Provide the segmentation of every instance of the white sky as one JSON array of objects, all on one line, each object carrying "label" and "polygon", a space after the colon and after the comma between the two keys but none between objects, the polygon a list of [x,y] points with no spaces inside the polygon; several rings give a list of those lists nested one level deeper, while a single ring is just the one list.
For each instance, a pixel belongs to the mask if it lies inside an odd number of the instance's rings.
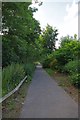
[{"label": "white sky", "polygon": [[34,15],[35,18],[40,22],[41,28],[46,28],[44,27],[48,24],[52,26],[57,28],[59,33],[58,38],[59,40],[60,38],[60,37],[68,35],[73,36],[75,35],[73,34],[77,34],[78,36],[78,1],[80,0],[40,0],[43,1],[43,4],[40,6],[34,4],[32,5],[38,8],[38,10]]}]

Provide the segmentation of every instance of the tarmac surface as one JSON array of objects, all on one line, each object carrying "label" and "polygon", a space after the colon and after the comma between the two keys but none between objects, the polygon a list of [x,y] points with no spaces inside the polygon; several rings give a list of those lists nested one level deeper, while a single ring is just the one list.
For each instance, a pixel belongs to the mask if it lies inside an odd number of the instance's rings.
[{"label": "tarmac surface", "polygon": [[78,118],[78,104],[57,84],[54,79],[51,78],[41,66],[38,66],[36,69],[36,70],[33,77],[32,82],[28,90],[27,96],[26,96],[25,100],[20,116],[20,118]]}]

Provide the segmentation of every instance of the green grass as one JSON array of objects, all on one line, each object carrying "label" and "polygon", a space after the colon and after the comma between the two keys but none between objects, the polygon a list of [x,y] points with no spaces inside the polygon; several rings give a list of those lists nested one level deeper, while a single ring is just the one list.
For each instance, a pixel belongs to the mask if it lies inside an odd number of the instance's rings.
[{"label": "green grass", "polygon": [[17,92],[12,95],[2,103],[3,109],[3,118],[15,118],[13,117],[18,118],[19,118],[21,110],[23,106],[23,104],[25,100],[25,98],[27,94],[28,88],[31,82],[30,78],[29,80],[28,78],[19,89]]},{"label": "green grass", "polygon": [[45,68],[46,72],[50,75],[52,76],[55,71],[53,71],[53,70],[49,68]]},{"label": "green grass", "polygon": [[3,96],[11,91],[20,83],[23,78],[27,75],[29,80],[33,79],[32,78],[33,73],[35,69],[35,65],[32,63],[20,64],[16,63],[18,64],[14,64],[14,63],[10,65],[5,68],[3,68],[2,75],[2,84],[3,82],[2,87],[2,96]]},{"label": "green grass", "polygon": [[5,68],[3,68],[2,75],[2,96],[3,96],[8,93],[16,87],[25,76],[25,73],[24,68],[22,64],[17,64],[19,63],[15,64],[12,64],[8,66]]},{"label": "green grass", "polygon": [[69,76],[63,73],[60,73],[54,70],[49,69],[45,69],[48,74],[57,82],[57,84],[63,88],[77,103],[78,101],[78,90],[80,95],[80,89],[79,89],[72,85],[71,80],[70,82]]},{"label": "green grass", "polygon": [[[29,73],[28,77],[27,78],[17,92],[16,92],[7,99],[2,103],[3,109],[3,118],[14,118],[14,116],[17,118],[19,118],[20,114],[24,101],[27,94],[28,88],[32,80],[33,75],[35,70],[35,66],[30,64],[29,64],[25,66],[25,69],[27,73]],[[32,69],[30,67],[31,65]]]},{"label": "green grass", "polygon": [[65,87],[70,85],[71,84],[69,80],[69,77],[67,75],[60,73],[55,70],[49,69],[51,68],[47,68],[45,69],[47,73],[51,76],[58,82],[59,86]]}]

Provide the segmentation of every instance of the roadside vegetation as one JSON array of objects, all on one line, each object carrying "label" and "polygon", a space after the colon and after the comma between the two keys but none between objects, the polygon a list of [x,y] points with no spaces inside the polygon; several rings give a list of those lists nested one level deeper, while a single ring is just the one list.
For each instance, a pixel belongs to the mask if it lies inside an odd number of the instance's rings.
[{"label": "roadside vegetation", "polygon": [[2,94],[3,96],[8,93],[15,88],[26,75],[27,75],[28,80],[29,79],[32,79],[32,75],[34,70],[35,70],[35,65],[30,63],[27,64],[26,62],[26,65],[15,63],[17,64],[12,63],[14,64],[9,65],[5,68],[3,68],[3,76],[2,74],[3,78],[4,81],[3,82],[3,87]]},{"label": "roadside vegetation", "polygon": [[[2,116],[7,116],[10,112],[10,110],[15,109],[18,111],[16,107],[20,105],[23,100],[24,102],[24,97],[26,96],[26,92],[25,92],[28,87],[31,80],[36,67],[36,64],[40,63],[42,64],[44,69],[52,76],[59,80],[60,79],[60,85],[63,86],[68,85],[72,85],[79,90],[80,86],[80,42],[77,38],[77,37],[76,33],[73,37],[71,36],[66,36],[61,38],[60,40],[60,44],[59,48],[56,48],[56,43],[58,34],[58,30],[55,26],[54,28],[48,24],[47,25],[42,31],[40,25],[40,23],[33,16],[34,12],[38,11],[35,7],[31,8],[31,6],[30,8],[31,2],[3,2],[2,5],[2,33],[3,33],[2,38],[2,96],[6,95],[8,93],[15,88],[26,75],[28,76],[27,81],[24,82],[23,87],[19,88],[21,89],[19,94],[17,93],[16,93],[18,98],[14,97],[15,95],[6,101],[3,102],[3,109],[4,115]],[[12,111],[9,117],[13,116]],[[17,101],[16,105],[13,101]],[[19,105],[18,102],[19,102],[21,103]],[[38,5],[42,5],[42,3]],[[16,113],[15,111],[14,116]],[[63,82],[61,82],[62,79]]]},{"label": "roadside vegetation", "polygon": [[25,80],[23,84],[20,88],[16,93],[12,95],[2,103],[2,117],[5,118],[19,118],[20,117],[20,113],[23,106],[24,105],[25,97],[27,94],[29,85],[31,84],[31,79],[26,79],[28,80]]},{"label": "roadside vegetation", "polygon": [[[49,68],[53,70],[55,70],[61,73],[67,74],[69,77],[70,75],[69,79],[72,84],[77,87],[80,87],[80,42],[77,38],[77,36],[75,33],[74,37],[66,36],[61,38],[59,48],[57,49],[55,45],[57,40],[58,32],[58,30],[55,26],[54,28],[48,24],[47,25],[45,29],[41,30],[40,25],[40,23],[33,17],[33,13],[37,11],[37,9],[35,8],[30,8],[31,2],[21,3],[20,2],[16,3],[17,2],[11,3],[12,2],[4,3],[6,2],[2,3],[3,21],[3,32],[2,47],[3,51],[2,60],[3,60],[2,65],[2,78],[3,76],[2,83],[3,83],[2,86],[3,90],[2,94],[4,95],[16,87],[18,84],[24,77],[26,75],[30,78],[32,74],[35,69],[36,61],[37,61],[41,62],[44,68]],[[7,30],[7,31],[5,30],[6,28]]]},{"label": "roadside vegetation", "polygon": [[[80,42],[77,38],[76,34],[75,33],[74,37],[66,36],[61,38],[60,45],[58,49],[53,49],[52,52],[48,45],[47,48],[47,52],[45,52],[45,56],[42,62],[43,67],[48,73],[50,75],[55,79],[59,86],[63,87],[66,92],[77,102],[79,102],[78,95],[79,97],[80,89]],[[44,42],[44,38],[42,34],[42,38]],[[46,51],[46,47],[44,47],[45,50],[43,51]],[[50,38],[49,40],[48,38],[48,44],[49,42]],[[44,36],[46,36],[45,33]],[[47,31],[48,33],[48,30]],[[52,37],[52,34],[51,35]]]},{"label": "roadside vegetation", "polygon": [[45,68],[46,72],[53,78],[51,79],[54,79],[58,85],[64,89],[72,98],[73,99],[78,103],[79,103],[79,97],[78,99],[79,93],[80,90],[76,87],[73,85],[72,84],[70,81],[70,79],[68,75],[67,74],[61,73],[55,70],[53,70],[49,68]]},{"label": "roadside vegetation", "polygon": [[30,8],[31,2],[13,2],[15,3],[7,2],[8,3],[3,2],[2,5],[2,10],[3,16],[2,14],[3,29],[2,46],[2,61],[3,59],[2,66],[2,96],[3,96],[8,93],[15,88],[26,75],[27,75],[30,80],[35,69],[35,64],[34,62],[38,59],[39,53],[38,55],[39,48],[38,50],[36,41],[38,38],[41,31],[40,25],[38,21],[34,18],[33,17],[33,13],[36,12],[37,9],[35,8]]},{"label": "roadside vegetation", "polygon": [[16,92],[4,101],[2,103],[2,117],[5,118],[11,118],[18,117],[19,119],[20,111],[24,103],[25,97],[27,93],[28,88],[31,82],[33,74],[35,70],[35,65],[36,67],[35,61],[38,61],[39,57],[39,50],[37,46],[38,45],[37,42],[36,42],[39,37],[41,30],[39,22],[34,18],[33,17],[33,13],[37,11],[37,9],[35,8],[30,8],[31,2],[9,2],[3,2],[2,5],[2,24],[3,22],[2,29],[3,30],[2,33],[3,33],[2,40],[2,80],[2,96],[4,96],[11,91],[20,83],[23,78],[27,75],[27,79],[25,80],[23,84],[17,92]]},{"label": "roadside vegetation", "polygon": [[42,63],[44,68],[49,68],[53,70],[53,71],[56,70],[58,72],[63,73],[69,76],[69,79],[72,85],[74,85],[76,87],[80,88],[80,52],[79,54],[80,50],[80,41],[78,41],[74,36],[74,38],[67,36],[65,38],[64,36],[61,40],[60,47],[54,51],[53,51],[49,54],[47,54],[47,55]]}]

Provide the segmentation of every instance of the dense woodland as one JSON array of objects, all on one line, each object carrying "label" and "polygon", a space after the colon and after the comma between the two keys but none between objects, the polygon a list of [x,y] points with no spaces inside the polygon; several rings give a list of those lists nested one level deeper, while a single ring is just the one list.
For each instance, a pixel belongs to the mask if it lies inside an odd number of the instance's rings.
[{"label": "dense woodland", "polygon": [[32,75],[35,68],[36,63],[39,62],[43,65],[44,68],[48,68],[61,72],[70,76],[70,80],[73,85],[78,87],[78,84],[80,87],[80,42],[77,38],[76,34],[75,33],[74,37],[66,36],[61,38],[60,43],[60,47],[57,49],[55,45],[57,40],[58,32],[58,30],[55,26],[54,28],[48,24],[47,25],[42,31],[40,25],[40,24],[33,16],[34,12],[38,11],[37,10],[36,8],[30,8],[31,2],[12,2],[14,3],[7,2],[9,3],[4,2],[3,4],[2,2],[2,28],[3,32],[2,41],[2,73],[3,81],[2,79],[3,85],[2,84],[3,90],[3,96],[17,86],[20,81],[27,75],[29,80],[31,80]]}]

